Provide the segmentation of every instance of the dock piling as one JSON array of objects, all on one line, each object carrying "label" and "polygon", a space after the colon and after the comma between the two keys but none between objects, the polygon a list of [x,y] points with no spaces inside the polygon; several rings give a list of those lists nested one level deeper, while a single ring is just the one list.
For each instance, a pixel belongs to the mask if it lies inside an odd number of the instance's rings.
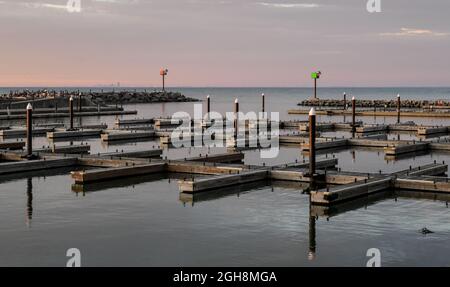
[{"label": "dock piling", "polygon": [[261,96],[262,96],[262,111],[264,114],[265,110],[265,95],[263,92]]},{"label": "dock piling", "polygon": [[239,103],[237,97],[235,100],[234,111],[235,115],[234,124],[234,144],[235,148],[237,145],[238,131],[238,127],[239,121],[238,123],[239,111]]},{"label": "dock piling", "polygon": [[400,119],[401,107],[401,101],[399,93],[397,96],[397,123],[400,123]]},{"label": "dock piling", "polygon": [[353,138],[355,136],[356,126],[356,100],[354,96],[352,98],[352,134]]},{"label": "dock piling", "polygon": [[343,105],[343,109],[346,110],[347,109],[347,105],[346,92],[344,92],[343,95],[343,101],[344,101]]},{"label": "dock piling", "polygon": [[74,119],[73,104],[73,98],[72,95],[69,99],[69,106],[70,126],[69,130],[73,130]]},{"label": "dock piling", "polygon": [[82,110],[82,94],[83,93],[79,92],[78,97],[78,112],[81,112]]},{"label": "dock piling", "polygon": [[27,156],[30,157],[32,156],[32,137],[33,121],[32,116],[33,118],[33,109],[31,104],[29,103],[27,106],[27,117],[26,121],[27,127]]},{"label": "dock piling", "polygon": [[316,169],[316,154],[315,150],[316,134],[316,113],[314,108],[311,108],[309,115],[309,169],[310,175],[313,179]]}]

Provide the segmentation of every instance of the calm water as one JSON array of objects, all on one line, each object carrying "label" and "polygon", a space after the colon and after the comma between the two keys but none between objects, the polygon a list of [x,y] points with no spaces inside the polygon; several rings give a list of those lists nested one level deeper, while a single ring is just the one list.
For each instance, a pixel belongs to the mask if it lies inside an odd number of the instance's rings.
[{"label": "calm water", "polygon": [[[66,266],[66,249],[74,247],[81,249],[83,266],[336,266],[365,266],[367,261],[366,252],[369,248],[379,248],[384,266],[450,266],[450,212],[446,205],[450,196],[404,192],[380,194],[373,198],[365,199],[330,210],[309,207],[309,196],[301,193],[302,185],[283,183],[268,184],[262,183],[207,193],[193,199],[180,196],[176,179],[164,174],[127,180],[121,180],[90,186],[84,194],[73,192],[69,168],[0,178],[0,266]],[[202,99],[208,94],[212,94],[212,109],[221,112],[231,111],[234,97],[239,97],[242,111],[259,110],[261,91],[266,94],[266,107],[271,111],[280,111],[280,119],[301,119],[305,117],[287,115],[286,110],[296,107],[297,102],[310,96],[311,89],[187,89],[178,89],[185,95]],[[323,158],[337,156],[341,170],[372,172],[389,172],[405,169],[412,165],[431,163],[435,160],[450,162],[450,153],[421,154],[395,159],[386,158],[382,150],[346,149],[319,155]],[[368,89],[329,88],[318,90],[323,97],[339,97],[343,91],[361,98],[391,98],[400,92],[404,98],[419,99],[429,98],[450,99],[450,88],[404,88]],[[168,116],[179,110],[191,112],[193,103],[170,103],[172,104],[128,105],[127,109],[137,109],[140,117]],[[245,151],[245,164],[279,164],[303,159],[302,153],[296,147],[281,147],[278,158],[261,160],[258,151]],[[106,146],[97,139],[85,139],[83,143],[89,143],[93,153],[119,150],[138,150],[158,147],[158,141],[147,141]],[[173,159],[207,153],[207,149],[185,149],[166,149],[163,154]],[[116,117],[82,118],[82,124],[105,122],[111,124]],[[366,122],[390,122],[396,119],[382,118],[361,118]],[[37,147],[50,144],[45,137],[38,137],[33,144]],[[425,236],[417,231],[424,227],[436,232]],[[342,118],[321,117],[321,121],[342,121]],[[450,122],[433,120],[433,124],[450,125]],[[311,260],[311,246],[315,246],[315,260]],[[225,149],[212,149],[210,153],[224,153]],[[317,221],[310,221],[310,214],[319,216]],[[329,136],[346,136],[345,133],[330,133]],[[412,119],[419,123],[430,123],[426,120]],[[402,139],[415,137],[401,133]],[[63,141],[55,144],[66,145],[70,142]]]}]

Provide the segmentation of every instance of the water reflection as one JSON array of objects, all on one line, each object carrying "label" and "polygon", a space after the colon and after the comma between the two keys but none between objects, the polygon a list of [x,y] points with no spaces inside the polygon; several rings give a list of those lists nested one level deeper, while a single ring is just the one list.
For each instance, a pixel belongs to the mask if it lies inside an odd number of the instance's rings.
[{"label": "water reflection", "polygon": [[27,188],[26,192],[27,198],[26,219],[26,225],[29,229],[31,227],[31,223],[33,215],[33,192],[32,177],[28,177],[27,180]]},{"label": "water reflection", "polygon": [[316,205],[312,204],[310,210],[310,216],[319,218],[320,217],[324,217],[328,220],[330,218],[350,211],[355,210],[362,208],[367,208],[367,207],[383,200],[396,197],[394,191],[383,191],[385,192],[380,192],[358,199],[336,204],[329,206]]},{"label": "water reflection", "polygon": [[77,194],[77,195],[81,193],[84,197],[88,193],[101,191],[110,189],[128,187],[134,188],[135,185],[147,182],[158,181],[163,179],[167,179],[169,175],[166,173],[156,173],[154,174],[145,175],[141,175],[134,177],[122,178],[111,180],[106,181],[96,182],[85,184],[78,184],[76,183],[71,185],[71,190]]},{"label": "water reflection", "polygon": [[229,187],[225,187],[217,189],[211,191],[207,191],[199,193],[193,193],[195,194],[182,192],[179,195],[179,201],[186,205],[186,203],[190,203],[193,207],[195,203],[200,202],[211,201],[223,198],[232,196],[234,195],[238,197],[242,194],[255,191],[265,187],[270,186],[270,181],[258,181]]},{"label": "water reflection", "polygon": [[385,155],[384,158],[386,161],[388,163],[392,161],[394,161],[394,162],[401,159],[407,159],[412,158],[414,161],[416,157],[430,154],[430,152],[426,150],[421,150],[423,151],[412,152],[399,154],[397,155]]},{"label": "water reflection", "polygon": [[70,174],[71,171],[76,171],[84,169],[87,167],[71,166],[71,167],[67,167],[59,168],[44,170],[32,171],[16,173],[1,175],[0,178],[0,184],[2,184],[10,182],[14,182],[20,179],[36,178],[48,176],[65,175]]},{"label": "water reflection", "polygon": [[316,217],[310,215],[309,218],[309,245],[308,260],[312,261],[315,260],[316,256]]}]

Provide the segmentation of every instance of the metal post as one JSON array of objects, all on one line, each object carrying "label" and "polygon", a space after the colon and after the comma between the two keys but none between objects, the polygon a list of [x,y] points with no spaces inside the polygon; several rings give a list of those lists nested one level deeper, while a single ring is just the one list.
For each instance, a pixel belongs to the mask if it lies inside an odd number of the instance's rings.
[{"label": "metal post", "polygon": [[352,130],[353,136],[354,138],[354,134],[356,131],[356,101],[354,95],[352,98]]},{"label": "metal post", "polygon": [[32,128],[33,122],[33,109],[31,104],[30,103],[27,105],[26,112],[27,116],[26,119],[27,131],[26,129],[27,137],[27,156],[30,157],[32,156],[32,132],[33,126]]},{"label": "metal post", "polygon": [[317,99],[317,78],[314,78],[314,99]]},{"label": "metal post", "polygon": [[316,138],[316,113],[314,108],[311,108],[310,112],[309,113],[309,172],[311,177],[315,177],[314,176],[316,169],[316,152],[315,148]]},{"label": "metal post", "polygon": [[69,110],[70,122],[70,126],[69,130],[73,130],[74,115],[73,110],[73,99],[72,95],[69,99]]},{"label": "metal post", "polygon": [[239,103],[237,97],[235,100],[235,105],[234,110],[235,114],[234,125],[234,145],[237,146],[238,131],[238,127],[239,121],[238,123],[239,107]]},{"label": "metal post", "polygon": [[165,74],[163,74],[162,77],[162,89],[164,93],[165,90]]},{"label": "metal post", "polygon": [[82,96],[81,92],[79,92],[78,103],[78,111],[81,112],[82,110]]},{"label": "metal post", "polygon": [[266,94],[262,93],[262,111],[264,114],[265,110],[265,95]]},{"label": "metal post", "polygon": [[400,123],[400,119],[401,107],[401,101],[399,93],[397,96],[397,123]]},{"label": "metal post", "polygon": [[57,113],[58,109],[58,105],[57,98],[59,98],[60,94],[60,92],[58,92],[58,95],[55,91],[54,98],[54,103],[55,113]]},{"label": "metal post", "polygon": [[344,102],[343,109],[346,110],[347,101],[346,98],[346,92],[343,93],[343,98]]}]

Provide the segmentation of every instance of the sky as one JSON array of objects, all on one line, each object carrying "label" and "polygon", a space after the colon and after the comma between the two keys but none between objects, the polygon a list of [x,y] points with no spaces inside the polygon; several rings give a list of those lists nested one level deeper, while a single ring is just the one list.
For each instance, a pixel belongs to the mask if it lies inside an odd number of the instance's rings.
[{"label": "sky", "polygon": [[367,0],[80,0],[81,12],[70,12],[67,8],[67,0],[0,0],[0,86],[102,86],[120,82],[121,86],[158,87],[162,81],[158,71],[163,67],[169,70],[166,82],[168,86],[189,87],[311,87],[311,71],[322,70],[319,86],[450,86],[450,0],[381,0],[381,13],[369,13],[366,8]]}]

